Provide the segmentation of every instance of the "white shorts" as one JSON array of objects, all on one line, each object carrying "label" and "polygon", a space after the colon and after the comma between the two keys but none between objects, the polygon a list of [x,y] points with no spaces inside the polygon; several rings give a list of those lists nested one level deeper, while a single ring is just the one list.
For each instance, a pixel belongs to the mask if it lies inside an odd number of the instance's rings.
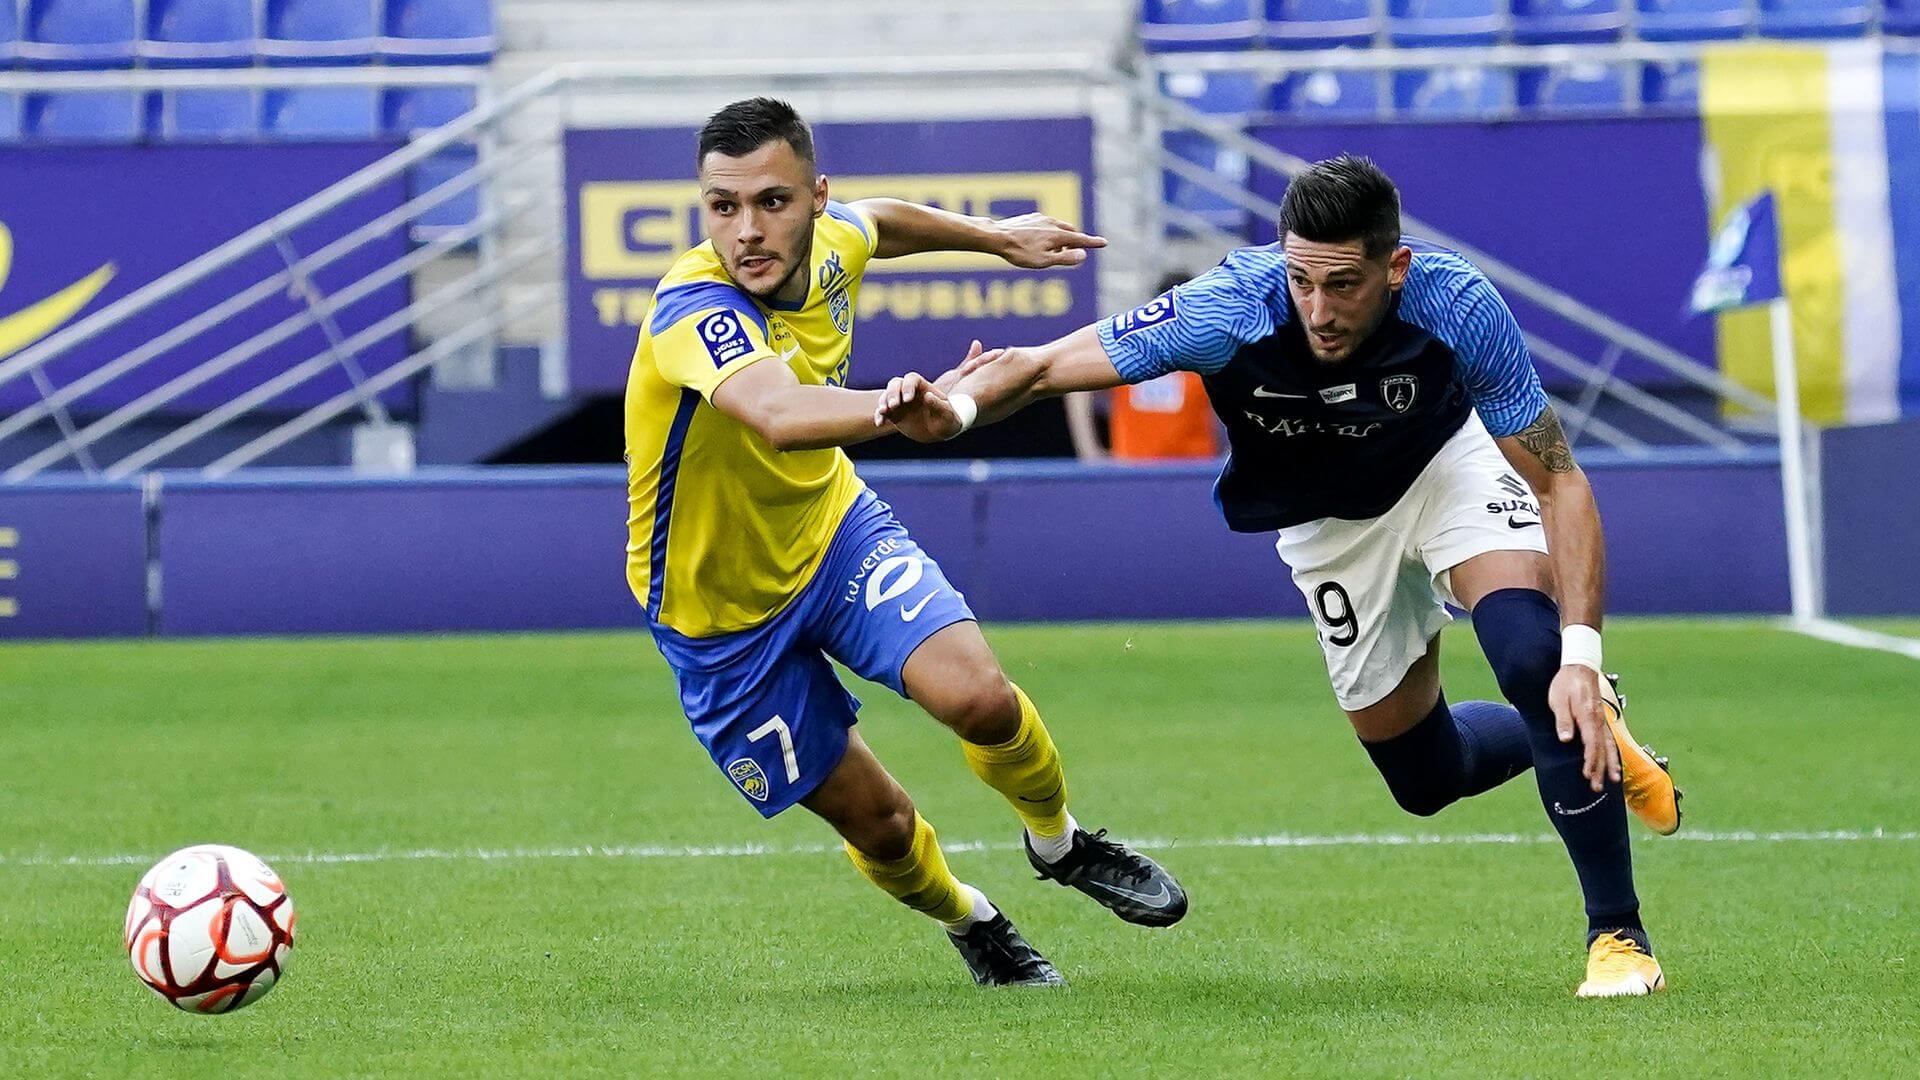
[{"label": "white shorts", "polygon": [[1342,709],[1352,711],[1376,704],[1397,687],[1413,664],[1426,653],[1429,641],[1452,620],[1444,605],[1457,603],[1450,587],[1449,570],[1478,555],[1498,550],[1547,551],[1537,498],[1503,456],[1476,414],[1445,444],[1398,502],[1380,517],[1355,521],[1327,518],[1280,530],[1276,547],[1306,599],[1318,631],[1335,695]]}]

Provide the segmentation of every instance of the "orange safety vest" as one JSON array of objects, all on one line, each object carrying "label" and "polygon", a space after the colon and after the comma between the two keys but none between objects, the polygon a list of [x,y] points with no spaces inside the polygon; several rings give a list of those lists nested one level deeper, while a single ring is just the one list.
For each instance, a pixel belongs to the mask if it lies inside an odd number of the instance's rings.
[{"label": "orange safety vest", "polygon": [[1115,389],[1111,404],[1110,429],[1113,456],[1117,459],[1215,458],[1219,453],[1216,425],[1200,378],[1196,373],[1180,371]]}]

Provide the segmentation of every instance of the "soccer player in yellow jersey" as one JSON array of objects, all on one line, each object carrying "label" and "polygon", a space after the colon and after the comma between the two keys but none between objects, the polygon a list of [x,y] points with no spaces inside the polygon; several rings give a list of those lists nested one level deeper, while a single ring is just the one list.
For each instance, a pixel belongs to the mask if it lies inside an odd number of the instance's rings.
[{"label": "soccer player in yellow jersey", "polygon": [[[959,736],[969,767],[1006,798],[1023,823],[1028,860],[1043,877],[1084,892],[1131,923],[1165,927],[1185,915],[1185,892],[1157,863],[1074,822],[1058,753],[1032,701],[1006,678],[964,600],[881,500],[865,488],[841,448],[897,430],[874,422],[882,392],[845,389],[858,287],[869,260],[935,250],[983,251],[1028,268],[1076,265],[1104,241],[1037,214],[994,222],[892,199],[830,202],[806,123],[786,103],[760,97],[728,106],[709,119],[698,140],[702,219],[709,239],[680,258],[659,284],[632,365],[624,410],[630,508],[627,578],[677,679],[683,709],[714,762],[759,812],[769,817],[798,802],[837,829],[855,866],[883,891],[943,924],[977,982],[995,985],[1055,985],[1061,977],[980,891],[955,879],[931,828],[853,728],[859,703],[839,684],[828,658],[913,700]],[[908,423],[898,432],[932,442],[937,434]]]}]

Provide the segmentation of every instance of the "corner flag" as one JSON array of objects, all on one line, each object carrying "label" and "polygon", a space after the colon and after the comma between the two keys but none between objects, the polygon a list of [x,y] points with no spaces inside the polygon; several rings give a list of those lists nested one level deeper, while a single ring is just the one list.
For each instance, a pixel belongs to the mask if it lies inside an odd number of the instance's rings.
[{"label": "corner flag", "polygon": [[1779,266],[1778,226],[1773,195],[1769,190],[1729,212],[1711,248],[1707,265],[1695,279],[1689,307],[1696,315],[1752,305],[1784,296]]}]

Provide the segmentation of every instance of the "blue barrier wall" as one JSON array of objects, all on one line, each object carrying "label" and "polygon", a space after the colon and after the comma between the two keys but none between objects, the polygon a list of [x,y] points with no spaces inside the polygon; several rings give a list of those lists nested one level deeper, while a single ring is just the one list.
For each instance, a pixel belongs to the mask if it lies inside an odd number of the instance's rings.
[{"label": "blue barrier wall", "polygon": [[1920,419],[1824,431],[1821,442],[1828,609],[1835,614],[1911,614],[1920,611]]},{"label": "blue barrier wall", "polygon": [[[165,474],[150,511],[133,485],[31,484],[0,489],[1,539],[13,539],[17,575],[0,586],[16,614],[0,618],[0,638],[164,633],[174,635],[640,627],[642,619],[623,582],[624,477],[620,469],[494,469],[428,470],[405,479],[367,479],[318,470],[266,471],[222,482]],[[1229,533],[1211,503],[1212,465],[1131,468],[1039,462],[875,464],[861,470],[988,620],[1298,617],[1306,612],[1267,536]],[[1610,610],[1625,613],[1786,611],[1784,533],[1774,464],[1668,452],[1656,465],[1587,454],[1609,541]],[[147,591],[150,560],[158,590]]]}]

